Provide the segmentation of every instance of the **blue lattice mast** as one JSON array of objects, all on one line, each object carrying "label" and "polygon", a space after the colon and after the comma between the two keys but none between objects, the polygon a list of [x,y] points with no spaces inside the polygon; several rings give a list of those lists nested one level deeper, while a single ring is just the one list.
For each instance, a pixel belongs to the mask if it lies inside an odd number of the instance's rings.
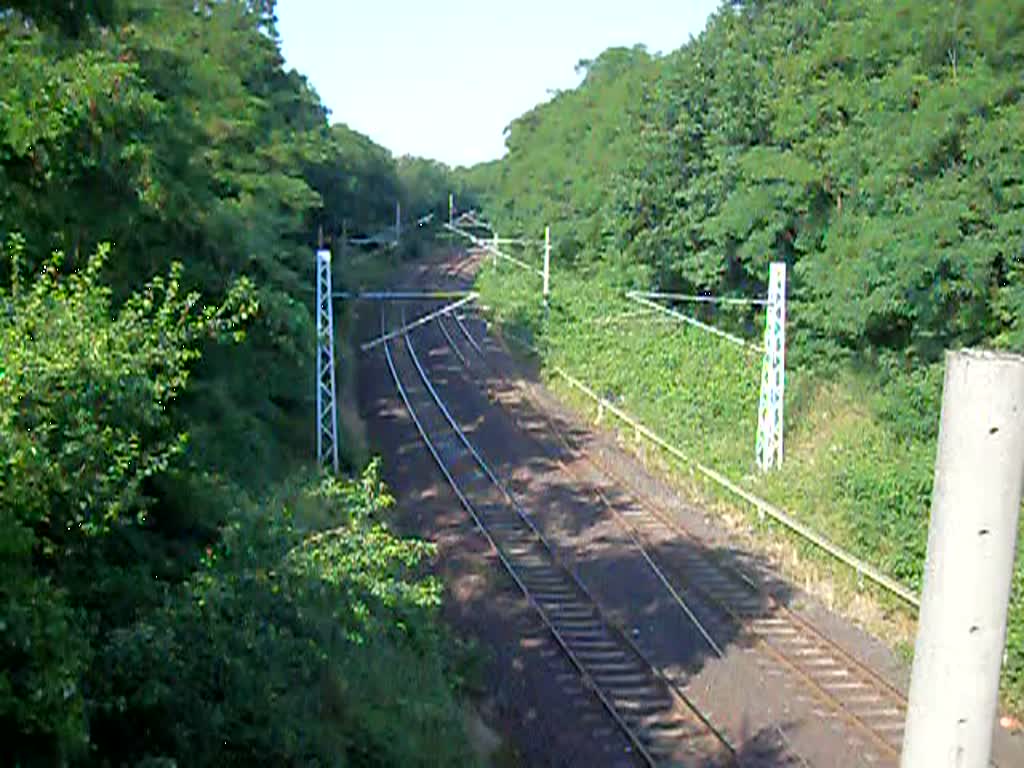
[{"label": "blue lattice mast", "polygon": [[317,416],[317,450],[318,462],[321,467],[330,467],[334,473],[338,473],[338,458],[335,372],[334,360],[332,288],[331,273],[331,251],[321,248],[316,252],[317,316],[317,375],[316,394]]},{"label": "blue lattice mast", "polygon": [[769,286],[764,344],[756,452],[758,466],[764,471],[781,466],[783,459],[784,396],[785,368],[786,280],[786,264],[779,262],[770,265]]}]

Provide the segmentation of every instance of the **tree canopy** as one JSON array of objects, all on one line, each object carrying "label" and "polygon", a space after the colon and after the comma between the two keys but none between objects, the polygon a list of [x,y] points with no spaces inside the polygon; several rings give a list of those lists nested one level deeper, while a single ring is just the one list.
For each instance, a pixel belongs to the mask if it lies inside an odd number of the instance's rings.
[{"label": "tree canopy", "polygon": [[[612,49],[581,65],[582,82],[510,122],[504,158],[457,172],[501,234],[536,237],[550,224],[554,243],[551,305],[541,308],[533,276],[485,266],[479,289],[500,318],[535,336],[546,362],[571,370],[596,390],[613,394],[692,457],[738,480],[900,580],[918,587],[923,573],[945,350],[966,346],[1024,350],[1024,0],[752,0],[723,3],[700,35],[670,54],[652,57],[640,49]],[[764,477],[752,466],[759,375],[756,362],[738,361],[714,339],[641,319],[624,296],[628,288],[746,299],[764,297],[772,261],[788,266],[785,468]],[[1024,556],[1016,565],[1003,678],[1004,703],[1019,713],[1024,703]],[[686,305],[686,310],[756,342],[761,309]]]},{"label": "tree canopy", "polygon": [[[430,547],[396,538],[380,524],[388,499],[374,464],[350,480],[323,480],[308,468],[313,420],[313,252],[318,237],[375,231],[392,224],[396,199],[433,209],[443,167],[407,183],[390,153],[330,117],[306,79],[283,66],[271,0],[25,0],[0,3],[0,378],[0,734],[9,765],[220,765],[470,763],[435,610],[439,588],[415,570]],[[389,694],[396,681],[415,682],[416,697],[400,703]]]},{"label": "tree canopy", "polygon": [[640,49],[611,49],[585,65],[584,82],[511,122],[503,161],[465,174],[488,199],[488,214],[504,232],[555,227],[561,258],[586,262],[617,259],[650,267],[649,287],[726,295],[764,294],[768,262],[782,259],[791,266],[797,352],[833,358],[899,354],[925,363],[937,360],[945,347],[979,343],[1018,348],[1024,345],[1021,265],[1024,260],[1024,102],[1020,86],[1024,56],[1024,3],[995,0],[944,2],[768,2],[723,4],[700,36],[671,54],[652,59]]}]

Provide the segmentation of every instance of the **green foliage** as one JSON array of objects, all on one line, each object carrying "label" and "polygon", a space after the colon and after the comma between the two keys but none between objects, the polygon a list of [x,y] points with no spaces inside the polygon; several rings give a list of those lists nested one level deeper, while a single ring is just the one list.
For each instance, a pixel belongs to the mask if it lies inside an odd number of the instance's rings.
[{"label": "green foliage", "polygon": [[15,237],[9,246],[15,279],[13,294],[0,294],[6,310],[0,317],[0,489],[0,558],[5,576],[0,590],[5,608],[0,637],[3,677],[0,686],[0,719],[10,750],[23,756],[73,754],[84,745],[86,704],[81,682],[91,656],[86,631],[97,624],[83,608],[104,590],[102,582],[79,582],[116,530],[144,527],[151,501],[143,490],[146,480],[163,471],[181,454],[186,442],[169,421],[166,409],[184,388],[201,337],[234,333],[254,309],[243,280],[225,305],[197,310],[197,294],[180,295],[178,267],[166,278],[154,279],[112,315],[109,290],[97,281],[110,249],[102,246],[79,273],[60,278],[61,253],[54,254],[31,285],[24,285],[18,273],[24,245]]},{"label": "green foliage", "polygon": [[[914,589],[921,590],[941,391],[942,365],[906,369],[884,360],[877,371],[859,374],[847,369],[826,376],[805,367],[787,370],[786,460],[782,470],[764,476],[753,466],[761,359],[707,333],[657,314],[637,314],[638,306],[623,297],[636,273],[607,264],[585,270],[555,272],[550,310],[545,314],[536,276],[503,264],[496,270],[489,263],[477,278],[483,304],[492,307],[500,324],[542,349],[544,365],[564,368],[650,426],[694,460],[717,469]],[[1003,686],[1005,701],[1018,711],[1024,702],[1024,647],[1013,642],[1024,622],[1021,595],[1024,591],[1024,558],[1017,558]]]},{"label": "green foliage", "polygon": [[0,320],[0,352],[5,363],[0,385],[0,437],[7,456],[0,487],[18,496],[0,496],[0,503],[16,510],[22,525],[32,528],[46,527],[50,547],[60,551],[69,536],[94,536],[108,531],[126,512],[142,512],[141,486],[144,480],[164,470],[184,446],[183,436],[172,433],[166,410],[187,384],[188,364],[198,357],[198,341],[207,334],[228,334],[255,311],[248,283],[241,280],[224,306],[193,313],[199,295],[179,296],[180,266],[175,266],[167,279],[156,278],[126,302],[111,321],[110,290],[95,282],[110,250],[101,246],[84,271],[61,280],[57,271],[63,256],[58,253],[44,265],[41,275],[27,291],[18,291],[8,301],[9,316]]},{"label": "green foliage", "polygon": [[510,125],[507,156],[499,163],[462,173],[485,195],[488,213],[502,231],[536,232],[551,223],[556,236],[558,263],[596,260],[623,250],[629,259],[653,267],[652,283],[661,288],[726,295],[763,293],[769,260],[785,260],[793,267],[792,297],[802,306],[793,339],[795,352],[849,359],[875,349],[901,351],[924,363],[936,362],[948,346],[984,343],[1020,349],[1020,265],[1024,248],[1020,189],[1024,172],[1019,56],[1005,55],[992,42],[997,36],[1007,51],[1020,50],[1024,4],[1015,2],[1005,9],[1009,23],[998,22],[989,3],[965,3],[953,18],[933,4],[862,1],[847,4],[773,3],[723,8],[700,37],[672,54],[653,60],[641,51],[609,50],[590,65],[582,85],[523,115]]},{"label": "green foliage", "polygon": [[26,235],[25,270],[39,270],[53,249],[66,253],[65,269],[77,270],[100,241],[118,244],[103,272],[116,302],[178,261],[184,288],[222,299],[241,274],[252,280],[262,310],[251,325],[246,346],[207,347],[185,404],[199,462],[229,473],[249,486],[283,477],[307,451],[308,423],[298,428],[293,412],[309,410],[313,332],[311,313],[312,258],[319,228],[326,238],[375,233],[393,224],[395,200],[403,199],[415,217],[446,203],[445,168],[409,158],[398,165],[386,150],[343,125],[328,126],[327,112],[303,77],[285,70],[273,26],[273,3],[119,0],[105,13],[86,3],[67,6],[80,24],[73,38],[36,3],[17,4],[36,24],[16,12],[0,16],[0,47],[6,66],[0,74],[0,240],[17,231]]},{"label": "green foliage", "polygon": [[417,218],[433,213],[436,221],[444,221],[447,217],[448,194],[453,191],[451,170],[445,165],[437,161],[409,156],[404,156],[397,159],[397,172],[403,195],[402,204],[404,209]]},{"label": "green foliage", "polygon": [[114,631],[95,666],[98,700],[91,724],[107,759],[128,763],[157,756],[190,765],[276,765],[293,762],[340,765],[414,765],[471,763],[442,653],[442,639],[431,619],[441,596],[437,582],[415,577],[416,566],[433,550],[426,544],[397,539],[377,520],[391,499],[381,491],[377,467],[371,464],[358,483],[306,482],[287,493],[302,512],[274,500],[233,513],[218,544],[206,549],[198,569],[185,583],[168,591],[161,605],[145,619]]},{"label": "green foliage", "polygon": [[[11,765],[378,765],[471,764],[453,691],[455,675],[435,618],[439,586],[418,576],[430,548],[394,537],[381,523],[386,500],[374,466],[359,480],[320,485],[304,475],[312,424],[313,260],[318,228],[331,240],[391,225],[395,199],[434,209],[445,169],[431,167],[404,177],[388,151],[341,125],[329,126],[327,111],[303,77],[284,68],[274,24],[274,0],[91,0],[71,2],[0,2],[0,287],[0,589],[0,740]],[[350,468],[361,460],[355,448],[346,458]]]},{"label": "green foliage", "polygon": [[[509,128],[507,156],[498,164],[488,164],[483,175],[479,171],[459,175],[470,191],[470,198],[480,193],[488,203],[487,215],[499,231],[539,236],[546,224],[557,224],[556,257],[575,260],[595,246],[608,232],[606,207],[610,198],[608,182],[621,168],[635,147],[635,139],[620,121],[652,60],[641,45],[631,49],[619,48],[606,51],[596,61],[580,63],[579,68],[586,73],[583,86],[576,90],[563,92],[513,121]],[[461,208],[467,208],[466,201],[460,198]]]},{"label": "green foliage", "polygon": [[[1024,654],[1021,650],[1024,646],[1024,559],[1018,555],[1013,576],[1011,596],[1008,615],[1007,637],[1006,641],[1007,657],[1003,667],[1001,684],[1006,697],[1012,709],[1017,712],[1024,712]],[[1024,539],[1024,519],[1022,519],[1018,532],[1018,543]]]},{"label": "green foliage", "polygon": [[[440,584],[417,573],[432,550],[428,544],[397,539],[381,520],[391,501],[372,462],[358,481],[296,481],[258,505],[237,491],[220,492],[220,518],[184,518],[147,494],[155,477],[197,473],[185,454],[189,438],[177,430],[172,407],[185,389],[201,340],[211,335],[234,341],[255,310],[250,285],[241,280],[224,305],[199,308],[199,296],[180,292],[180,268],[144,287],[113,311],[110,289],[97,282],[109,250],[102,247],[81,272],[61,279],[58,253],[32,283],[4,296],[0,323],[0,444],[5,458],[0,467],[0,605],[0,731],[13,764],[62,762],[133,764],[158,758],[191,765],[311,763],[377,765],[468,764],[472,762],[450,681],[455,676],[433,615],[440,600]],[[210,483],[197,474],[185,482],[209,495]]]},{"label": "green foliage", "polygon": [[[325,202],[323,223],[326,234],[371,235],[394,224],[395,201],[401,197],[400,184],[395,161],[388,152],[365,136],[343,125],[333,125],[330,130],[334,159],[320,168],[323,179],[321,186]],[[347,171],[343,174],[338,173],[339,165]]]},{"label": "green foliage", "polygon": [[[698,38],[662,58],[612,48],[590,65],[583,83],[511,122],[505,158],[457,174],[484,200],[484,211],[503,234],[532,234],[551,224],[555,242],[553,305],[546,321],[529,276],[489,272],[480,277],[486,300],[506,323],[519,326],[541,343],[547,362],[565,366],[617,399],[695,457],[728,472],[910,585],[920,586],[945,349],[971,345],[1024,350],[1024,90],[1024,2],[845,2],[769,2],[724,4]],[[626,288],[748,297],[765,294],[769,262],[780,260],[789,265],[786,468],[764,479],[752,467],[759,368],[710,336],[648,320],[609,324],[596,319],[636,310],[620,298]],[[762,320],[755,311],[689,308],[716,324],[755,339]],[[1024,704],[1024,645],[1010,641],[1003,694],[1019,710]],[[1024,560],[1018,560],[1010,637],[1021,636]]]},{"label": "green foliage", "polygon": [[12,0],[5,4],[11,9],[36,23],[45,25],[50,24],[57,26],[65,33],[74,36],[80,34],[90,21],[109,21],[114,17],[116,0]]}]

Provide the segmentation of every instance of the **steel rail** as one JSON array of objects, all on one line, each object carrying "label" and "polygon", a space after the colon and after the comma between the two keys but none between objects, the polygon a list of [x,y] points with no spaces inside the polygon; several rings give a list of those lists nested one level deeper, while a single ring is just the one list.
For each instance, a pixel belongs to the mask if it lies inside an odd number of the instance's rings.
[{"label": "steel rail", "polygon": [[[902,599],[915,608],[920,609],[920,599],[914,592],[859,558],[847,552],[787,513],[743,488],[718,471],[699,462],[666,440],[617,406],[595,392],[588,386],[557,365],[548,365],[548,369],[593,400],[602,408],[633,428],[636,432],[684,463],[694,467],[697,471],[754,507],[760,515],[769,517],[845,564],[856,573]],[[534,345],[512,333],[503,332],[502,336],[515,342],[535,355],[541,354]]]},{"label": "steel rail", "polygon": [[442,332],[448,344],[455,353],[464,367],[469,367],[470,363],[458,348],[448,330],[442,320],[442,316],[437,316],[436,321]]},{"label": "steel rail", "polygon": [[[724,658],[724,654],[714,640],[710,637],[702,623],[693,615],[676,589],[644,545],[639,540],[643,535],[608,498],[602,490],[591,483],[586,482],[560,458],[556,456],[543,442],[535,439],[538,445],[580,486],[590,489],[612,514],[673,598],[681,607],[720,658]],[[579,453],[600,473],[600,469],[584,450],[572,448],[563,433],[556,428],[548,413],[535,402],[528,392],[526,397],[548,425],[548,427],[566,447],[570,454]],[[481,358],[486,366],[495,372],[486,354],[458,315],[452,315],[465,337]],[[793,755],[809,768],[807,760],[793,748],[790,739],[779,725],[775,723],[774,728]],[[702,598],[718,606],[706,593],[700,592]],[[453,346],[453,350],[462,359],[466,358]],[[526,433],[533,432],[527,427]],[[439,317],[439,325],[444,326]],[[452,339],[446,332],[446,338]],[[677,570],[669,565],[670,570]]]},{"label": "steel rail", "polygon": [[[424,443],[462,505],[471,516],[478,529],[489,543],[490,547],[533,609],[537,612],[543,623],[584,680],[589,682],[590,678],[581,661],[569,646],[548,615],[527,586],[498,544],[476,509],[459,486],[428,435],[412,404],[397,372],[388,343],[384,345],[387,363],[397,389]],[[649,765],[656,766],[654,758],[648,753],[639,736],[624,720],[612,703],[596,685],[591,685],[592,690],[623,732]],[[384,317],[382,312],[382,327],[384,324]]]},{"label": "steel rail", "polygon": [[[889,700],[884,710],[906,713],[906,698],[901,691],[834,641],[828,638],[803,617],[781,603],[769,592],[762,593],[769,604],[756,615],[745,616],[722,595],[699,583],[678,564],[668,562],[665,567],[679,575],[685,591],[693,591],[707,602],[717,606],[734,624],[750,634],[765,653],[789,670],[809,688],[816,698],[834,711],[856,729],[867,735],[889,757],[899,759],[899,744],[885,735],[887,722],[873,727],[867,717],[838,694],[827,689],[827,683],[818,680],[800,665],[794,657],[778,647],[779,637],[773,642],[768,632],[755,626],[758,622],[775,622],[779,616],[793,627],[795,633],[803,632],[818,649],[817,659],[836,657],[838,670],[844,665],[852,676],[860,676],[866,690],[883,705]],[[632,488],[636,504],[671,532],[699,547],[703,546],[688,530],[647,500],[625,476],[602,463],[594,460],[586,449],[573,444],[524,385],[513,384],[547,424],[549,429],[564,446],[567,454],[581,457],[599,474],[608,475],[624,487]],[[579,485],[588,487],[622,526],[656,549],[649,537],[620,510],[595,483],[587,481],[555,455],[546,444],[538,439],[538,443]],[[710,554],[701,559],[746,586],[758,597],[762,596],[761,588],[740,569]],[[458,316],[453,317],[490,372],[497,373],[480,346]],[[786,628],[774,627],[774,635],[785,637]],[[807,653],[806,646],[797,652]],[[786,735],[776,726],[785,741]]]},{"label": "steel rail", "polygon": [[456,317],[456,323],[462,333],[469,343],[480,356],[485,359],[485,354],[483,350],[470,332],[461,318]]},{"label": "steel rail", "polygon": [[[678,564],[669,564],[668,569],[676,573],[683,585],[681,589],[694,592],[755,638],[763,653],[779,662],[807,687],[817,700],[828,707],[890,755],[898,755],[897,748],[808,673],[752,624],[758,621],[776,622],[775,615],[785,615],[797,629],[814,638],[818,645],[817,660],[833,658],[870,683],[859,692],[881,689],[895,698],[897,707],[905,704],[899,692],[870,669],[863,665],[805,621],[767,595],[770,605],[753,617],[743,617],[719,595],[697,585],[685,568],[680,572]],[[547,446],[542,446],[566,473],[582,486],[586,486],[611,513],[662,583],[692,621],[718,656],[723,654],[702,625],[688,610],[682,597],[640,540],[650,543],[650,539],[611,501],[598,484],[584,481],[579,473],[568,465]],[[519,389],[533,405],[565,448],[569,456],[581,456],[601,475],[602,470],[583,448],[574,447],[562,432],[554,425],[546,411],[537,404],[520,384]],[[486,367],[495,372],[486,354],[458,313],[450,313],[462,335]],[[649,516],[669,529],[693,541],[692,536],[638,495],[639,504]],[[472,366],[449,331],[442,315],[435,318],[447,344],[467,369]],[[760,595],[758,588],[742,572],[705,556],[705,564],[721,572],[738,578]],[[603,472],[617,478],[624,487],[632,486],[620,476],[604,467]],[[785,743],[790,741],[780,727],[774,726]],[[880,704],[884,703],[884,696],[873,696]],[[794,756],[806,762],[800,755],[794,752]],[[481,382],[473,377],[478,386]]]},{"label": "steel rail", "polygon": [[[389,343],[385,341],[384,348],[387,364],[397,390],[422,440],[463,507],[472,518],[476,526],[526,599],[540,617],[542,622],[584,680],[589,680],[589,676],[580,660],[568,645],[563,637],[508,559],[474,507],[456,481],[424,428],[420,419],[412,405],[406,389],[402,383],[392,356]],[[639,737],[624,720],[604,694],[595,685],[591,689],[650,767],[658,765],[646,750]],[[384,331],[385,319],[382,311],[382,334]]]},{"label": "steel rail", "polygon": [[[803,668],[789,655],[777,647],[764,631],[753,625],[758,621],[773,620],[775,616],[781,616],[797,629],[812,637],[812,642],[824,647],[829,656],[834,656],[855,675],[859,675],[875,688],[875,696],[881,704],[886,697],[899,710],[906,711],[907,701],[900,691],[870,668],[858,660],[804,619],[779,602],[770,592],[764,593],[769,603],[768,610],[757,616],[744,616],[722,596],[696,582],[677,565],[667,564],[668,569],[681,575],[685,590],[696,592],[702,599],[715,605],[737,625],[754,637],[765,652],[786,667],[811,690],[818,700],[830,707],[855,728],[866,734],[880,748],[891,757],[899,758],[899,748],[877,728]],[[624,487],[633,488],[632,484],[616,471],[594,460],[586,449],[574,446],[564,432],[557,427],[544,408],[520,385],[519,389],[569,453],[583,458],[600,474],[608,475]],[[633,539],[641,538],[650,543],[649,537],[628,519],[598,486],[587,482],[538,440],[539,445],[580,485],[588,487]],[[672,532],[692,543],[701,546],[692,534],[634,490],[635,502],[648,514]],[[748,586],[756,596],[763,595],[756,584],[743,572],[710,556],[701,556],[711,565]],[[461,322],[467,338],[489,366],[485,353]],[[677,593],[670,587],[673,597]],[[643,544],[637,546],[643,551]]]},{"label": "steel rail", "polygon": [[[779,649],[766,632],[757,628],[755,622],[774,619],[781,616],[798,630],[812,636],[815,643],[826,648],[829,655],[836,657],[853,673],[865,678],[882,693],[877,697],[881,703],[886,696],[905,714],[907,702],[903,694],[874,671],[857,660],[840,646],[782,604],[769,592],[764,593],[769,605],[763,616],[746,617],[719,594],[684,575],[682,579],[692,591],[716,606],[734,622],[752,635],[768,654],[784,665],[809,688],[820,701],[830,706],[852,725],[866,734],[884,751],[892,757],[899,758],[899,748],[868,722],[838,696],[828,691],[822,683],[801,667],[790,655]],[[638,494],[634,494],[638,505],[665,527],[689,541],[698,544],[695,538]],[[551,430],[570,452],[580,453],[598,472],[606,473],[626,487],[633,487],[621,474],[605,466],[599,466],[583,449],[573,448],[562,432],[547,418]],[[715,568],[735,578],[747,586],[755,596],[762,596],[760,591],[747,575],[709,555]],[[594,492],[623,525],[636,531],[639,536],[647,539],[646,535],[629,522],[600,488],[594,487]],[[670,570],[683,574],[680,566],[668,565]]]},{"label": "steel rail", "polygon": [[[521,522],[541,546],[554,566],[583,597],[607,632],[650,673],[651,677],[663,685],[671,701],[686,713],[685,717],[696,721],[705,731],[705,737],[713,739],[720,747],[724,747],[732,762],[736,759],[734,749],[706,718],[659,669],[650,663],[632,640],[605,618],[599,605],[572,570],[565,566],[551,544],[533,522],[514,496],[496,475],[490,466],[468,439],[447,408],[418,358],[408,333],[405,333],[406,349],[434,403],[451,429],[493,485],[501,492]],[[584,680],[624,729],[631,742],[655,765],[654,759],[643,744],[641,738],[625,721],[614,704],[600,688],[598,682],[582,662],[569,651],[568,643],[557,631],[553,622],[521,579],[515,579],[541,616],[580,671]],[[473,514],[474,519],[486,532],[486,525],[478,514]],[[503,556],[502,561],[506,568],[516,568]],[[488,533],[488,539],[500,550],[494,537]]]},{"label": "steel rail", "polygon": [[[625,528],[631,543],[639,553],[658,580],[669,593],[674,601],[718,658],[724,658],[724,652],[673,585],[662,569],[639,540],[632,529],[628,527],[618,511],[610,507],[618,522]],[[462,322],[457,320],[458,324],[466,337],[480,355],[485,355]],[[560,458],[551,456],[567,474],[574,475],[568,467]],[[456,352],[461,359],[466,360],[460,353]],[[450,335],[445,331],[446,336],[451,339]]]},{"label": "steel rail", "polygon": [[[593,604],[597,610],[601,612],[597,602],[586,587],[572,571],[563,564],[554,546],[550,543],[506,485],[499,479],[491,467],[472,444],[454,418],[437,391],[422,365],[406,333],[407,347],[424,383],[450,426],[494,485],[499,489],[516,511],[521,519],[541,543],[551,557],[569,576],[574,583]],[[703,717],[681,692],[676,693],[694,713],[704,721]],[[623,635],[622,639],[640,658],[644,656],[631,640]],[[650,665],[655,673],[674,688],[674,684],[655,667]],[[714,649],[718,648],[701,627],[702,633]],[[692,619],[692,615],[684,603],[683,608]],[[705,720],[706,724],[714,730],[712,725]]]}]

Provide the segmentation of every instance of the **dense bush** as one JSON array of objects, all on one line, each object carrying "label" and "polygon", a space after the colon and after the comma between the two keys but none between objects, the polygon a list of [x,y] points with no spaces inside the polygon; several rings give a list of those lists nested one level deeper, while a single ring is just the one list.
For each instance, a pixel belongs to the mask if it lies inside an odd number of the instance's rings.
[{"label": "dense bush", "polygon": [[[703,33],[674,52],[654,58],[641,49],[612,49],[581,65],[585,74],[580,87],[559,94],[510,123],[506,157],[459,173],[501,233],[535,234],[552,225],[555,304],[545,324],[531,288],[509,273],[483,276],[488,305],[541,338],[549,361],[566,365],[619,398],[693,454],[739,477],[912,586],[920,586],[945,349],[968,345],[1024,350],[1024,90],[1024,4],[1023,0],[799,2],[724,2]],[[789,265],[789,298],[786,468],[765,480],[752,471],[758,367],[691,329],[645,323],[601,325],[594,318],[627,310],[620,297],[626,288],[751,297],[765,294],[769,261]],[[1018,709],[1024,706],[1024,610],[1024,565],[1018,564],[1003,690]],[[756,342],[763,317],[755,311],[686,307]]]},{"label": "dense bush", "polygon": [[96,281],[109,251],[102,247],[79,274],[60,278],[56,256],[32,283],[0,296],[5,310],[0,317],[0,511],[0,605],[0,733],[12,764],[132,764],[159,758],[190,765],[314,764],[405,765],[470,762],[445,647],[433,616],[440,597],[439,584],[416,575],[429,546],[393,537],[381,521],[390,500],[372,463],[358,481],[294,481],[275,496],[255,502],[239,489],[220,483],[220,516],[206,519],[155,502],[147,490],[156,475],[186,476],[207,495],[219,483],[189,463],[188,435],[177,430],[172,407],[184,388],[201,339],[211,334],[233,340],[254,308],[248,283],[240,282],[224,305],[199,309],[197,295],[180,295],[177,269],[133,295],[115,312],[110,305],[110,290]]},{"label": "dense bush", "polygon": [[[167,590],[158,608],[143,618],[113,631],[94,663],[91,729],[97,751],[110,761],[132,763],[143,758],[168,757],[183,765],[422,765],[471,763],[433,611],[441,596],[437,582],[415,578],[416,567],[430,550],[426,544],[395,539],[378,520],[389,499],[381,494],[374,464],[357,483],[300,484],[291,494],[305,507],[305,517],[277,499],[233,511],[220,541],[206,549],[196,572],[182,585]],[[321,521],[309,529],[310,511]]]},{"label": "dense bush", "polygon": [[308,451],[308,425],[299,423],[294,414],[310,409],[313,257],[319,230],[330,243],[345,235],[376,234],[393,225],[396,200],[403,200],[407,229],[411,218],[447,204],[447,192],[439,189],[446,167],[409,158],[397,162],[386,149],[343,125],[329,125],[327,111],[302,75],[284,69],[270,0],[218,2],[107,0],[102,3],[73,3],[60,13],[46,12],[47,3],[0,2],[0,200],[0,241],[17,231],[26,235],[25,269],[35,271],[55,248],[66,254],[65,269],[77,270],[100,241],[117,243],[103,276],[117,301],[179,261],[183,286],[221,300],[240,274],[251,279],[262,310],[249,327],[246,345],[207,346],[184,402],[198,460],[250,486],[283,478]]},{"label": "dense bush", "polygon": [[[238,332],[236,325],[254,310],[246,282],[240,283],[227,304],[198,311],[196,295],[180,295],[177,267],[167,278],[156,278],[112,314],[109,289],[96,282],[109,251],[103,246],[78,274],[60,278],[61,254],[49,259],[32,283],[23,287],[20,272],[22,245],[16,240],[9,244],[14,279],[12,294],[0,293],[6,310],[0,318],[0,496],[4,616],[0,644],[4,671],[0,715],[12,749],[72,754],[87,743],[86,702],[82,676],[90,662],[90,636],[119,615],[125,600],[136,604],[148,597],[146,585],[128,598],[120,590],[131,587],[120,571],[131,570],[136,577],[148,576],[152,563],[125,561],[125,547],[149,548],[144,534],[158,527],[145,486],[148,479],[163,471],[185,450],[186,436],[177,432],[166,410],[183,388],[202,336]],[[97,567],[109,559],[110,571]]]},{"label": "dense bush", "polygon": [[[271,0],[46,2],[0,1],[0,442],[0,734],[5,765],[399,765],[471,763],[453,690],[453,673],[434,616],[439,588],[417,574],[428,547],[391,536],[380,522],[386,499],[373,466],[359,479],[325,484],[307,475],[312,422],[313,254],[319,230],[335,244],[342,234],[375,233],[393,224],[394,201],[435,209],[438,165],[406,191],[395,160],[373,141],[327,119],[327,111],[302,76],[283,68]],[[351,280],[351,254],[336,247],[338,270]],[[358,475],[362,456],[344,450],[345,465]]]},{"label": "dense bush", "polygon": [[793,352],[801,361],[856,358],[871,361],[889,352],[916,364],[935,363],[949,346],[984,343],[1021,349],[1021,265],[1024,254],[1024,99],[1019,85],[1024,65],[1024,1],[981,0],[953,4],[868,0],[837,4],[768,1],[724,3],[700,36],[672,53],[654,59],[641,49],[610,49],[591,62],[580,62],[586,74],[579,88],[561,93],[510,123],[505,158],[462,174],[484,196],[486,212],[500,231],[532,233],[554,226],[557,265],[625,259],[652,267],[648,287],[728,295],[763,294],[770,260],[789,263],[794,304]]}]

